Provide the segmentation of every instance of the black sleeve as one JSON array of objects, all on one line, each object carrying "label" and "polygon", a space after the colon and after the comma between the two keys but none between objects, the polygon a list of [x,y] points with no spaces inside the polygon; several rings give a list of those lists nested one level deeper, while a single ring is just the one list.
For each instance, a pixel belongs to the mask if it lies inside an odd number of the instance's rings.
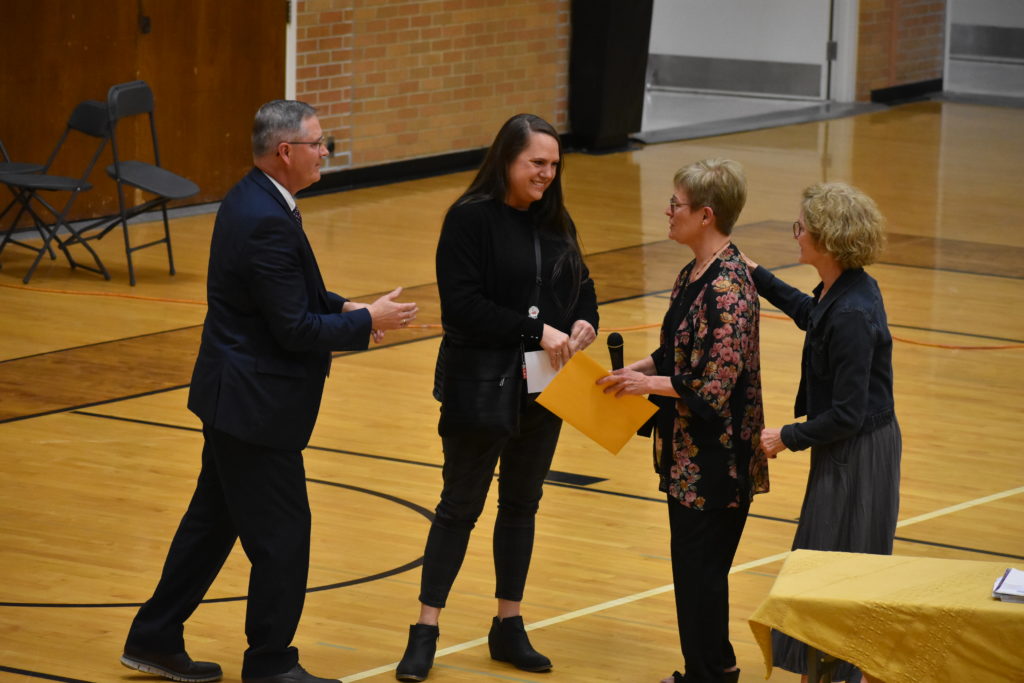
[{"label": "black sleeve", "polygon": [[752,273],[752,277],[759,294],[794,320],[800,329],[806,330],[808,319],[815,305],[814,298],[789,285],[777,277],[773,273],[762,266],[758,266]]},{"label": "black sleeve", "polygon": [[833,442],[852,437],[860,431],[866,417],[870,374],[875,346],[875,332],[867,316],[862,311],[852,310],[829,315],[827,338],[821,349],[813,349],[814,353],[827,355],[825,366],[833,379],[832,404],[829,409],[804,423],[796,423],[784,426],[781,432],[782,441],[790,450],[799,451],[814,445]]},{"label": "black sleeve", "polygon": [[366,309],[345,313],[320,314],[309,311],[308,297],[300,253],[301,247],[296,237],[299,233],[286,221],[273,217],[266,217],[253,231],[244,253],[247,260],[256,302],[274,338],[280,346],[291,351],[320,351],[359,350],[367,348],[371,329],[371,317]]},{"label": "black sleeve", "polygon": [[599,317],[595,285],[590,276],[589,270],[584,261],[581,265],[581,285],[578,300],[572,322],[576,320],[583,320],[589,323],[597,333],[599,329]]},{"label": "black sleeve", "polygon": [[344,297],[336,293],[328,291],[327,294],[329,304],[331,312],[336,313],[341,313],[344,305],[348,300]]}]

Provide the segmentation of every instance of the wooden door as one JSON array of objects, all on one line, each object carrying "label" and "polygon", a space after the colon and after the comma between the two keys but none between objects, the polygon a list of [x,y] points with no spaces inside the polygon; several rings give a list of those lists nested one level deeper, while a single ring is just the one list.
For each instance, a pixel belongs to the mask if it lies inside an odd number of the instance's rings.
[{"label": "wooden door", "polygon": [[[202,191],[186,203],[217,202],[251,164],[249,139],[253,114],[262,102],[284,96],[286,2],[282,0],[141,0],[132,3],[113,0],[34,0],[7,4],[0,32],[0,136],[14,160],[41,162],[48,156],[76,103],[86,99],[105,100],[110,85],[137,79],[147,80],[154,93],[162,165],[197,182]],[[90,178],[95,189],[82,195],[71,214],[74,219],[115,213],[117,191],[102,169],[112,160],[107,150]],[[91,141],[75,139],[51,172],[79,176],[94,148]],[[148,127],[141,121],[118,132],[123,154],[149,160]]]},{"label": "wooden door", "polygon": [[[151,32],[138,35],[138,62],[135,77],[147,81],[153,89],[163,165],[195,180],[202,190],[190,203],[217,201],[252,166],[251,133],[254,114],[262,103],[285,96],[285,41],[287,16],[285,0],[139,0],[151,25]],[[145,131],[141,128],[136,131],[137,139],[143,142]]]}]

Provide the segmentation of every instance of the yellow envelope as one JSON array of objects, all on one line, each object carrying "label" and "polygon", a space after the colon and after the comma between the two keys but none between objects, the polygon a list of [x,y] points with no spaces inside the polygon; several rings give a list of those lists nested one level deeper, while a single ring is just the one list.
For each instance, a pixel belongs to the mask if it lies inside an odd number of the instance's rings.
[{"label": "yellow envelope", "polygon": [[612,453],[617,454],[630,438],[656,411],[657,407],[641,396],[630,395],[617,398],[595,382],[609,372],[584,352],[579,352],[572,357],[537,398],[539,403]]}]

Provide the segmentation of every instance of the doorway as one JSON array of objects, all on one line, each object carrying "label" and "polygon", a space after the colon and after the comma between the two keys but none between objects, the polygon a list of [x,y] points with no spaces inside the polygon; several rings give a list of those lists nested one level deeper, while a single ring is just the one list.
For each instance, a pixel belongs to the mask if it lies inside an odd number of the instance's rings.
[{"label": "doorway", "polygon": [[655,0],[649,54],[643,130],[637,137],[646,143],[680,139],[849,114],[854,95],[857,23],[857,0],[777,0],[770,3],[752,3],[742,0]]}]

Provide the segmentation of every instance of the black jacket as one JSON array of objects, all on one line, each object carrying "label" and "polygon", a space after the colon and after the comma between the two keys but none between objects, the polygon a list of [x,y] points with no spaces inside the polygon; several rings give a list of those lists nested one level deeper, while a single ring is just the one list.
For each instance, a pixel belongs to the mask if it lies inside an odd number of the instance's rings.
[{"label": "black jacket", "polygon": [[218,212],[213,232],[207,281],[208,309],[189,393],[188,407],[207,425],[245,441],[280,449],[300,450],[306,446],[316,420],[332,351],[367,349],[372,321],[367,309],[340,313],[346,299],[325,289],[312,249],[281,194],[261,170],[253,169],[226,195]]},{"label": "black jacket", "polygon": [[481,201],[453,206],[446,214],[436,253],[436,269],[443,325],[447,335],[455,334],[467,345],[487,347],[515,347],[524,342],[526,350],[538,349],[544,323],[569,334],[576,319],[587,320],[597,332],[599,320],[594,284],[584,263],[578,290],[567,268],[554,278],[554,265],[569,247],[562,238],[540,230],[542,284],[539,293],[539,318],[533,319],[527,315],[535,291],[536,262],[533,237],[535,229],[531,214],[495,201]]},{"label": "black jacket", "polygon": [[752,274],[758,293],[793,319],[806,333],[803,349],[800,385],[794,408],[795,417],[807,416],[807,421],[783,426],[781,434],[783,443],[791,450],[802,450],[814,445],[838,441],[882,427],[894,418],[892,344],[882,297],[876,281],[862,269],[850,269],[843,272],[822,300],[821,293],[823,286],[820,282],[811,297],[790,286],[763,267],[758,267]]}]

